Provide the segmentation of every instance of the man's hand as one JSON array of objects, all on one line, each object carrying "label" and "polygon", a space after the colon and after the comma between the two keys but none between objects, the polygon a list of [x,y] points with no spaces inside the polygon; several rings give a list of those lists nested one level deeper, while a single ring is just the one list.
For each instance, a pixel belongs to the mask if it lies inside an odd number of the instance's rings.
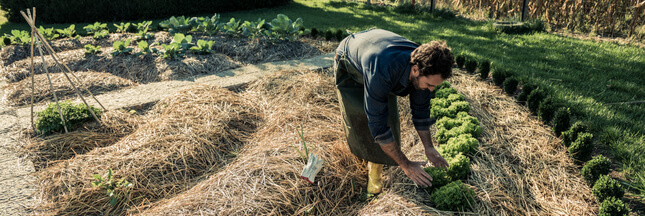
[{"label": "man's hand", "polygon": [[449,165],[447,161],[438,153],[434,147],[429,147],[425,148],[425,153],[428,160],[436,167],[448,167]]},{"label": "man's hand", "polygon": [[427,163],[425,162],[412,162],[412,161],[405,165],[402,165],[401,167],[407,176],[411,179],[418,185],[424,187],[428,187],[433,186],[431,182],[433,179],[429,174],[424,171],[422,167]]}]

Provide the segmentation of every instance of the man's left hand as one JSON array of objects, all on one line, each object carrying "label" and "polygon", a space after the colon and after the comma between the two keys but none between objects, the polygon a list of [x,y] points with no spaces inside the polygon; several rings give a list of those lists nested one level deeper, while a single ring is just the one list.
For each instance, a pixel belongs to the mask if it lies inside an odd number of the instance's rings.
[{"label": "man's left hand", "polygon": [[427,159],[431,162],[432,162],[433,166],[438,167],[448,167],[449,165],[447,161],[438,153],[434,147],[428,147],[430,148],[425,148],[425,151]]}]

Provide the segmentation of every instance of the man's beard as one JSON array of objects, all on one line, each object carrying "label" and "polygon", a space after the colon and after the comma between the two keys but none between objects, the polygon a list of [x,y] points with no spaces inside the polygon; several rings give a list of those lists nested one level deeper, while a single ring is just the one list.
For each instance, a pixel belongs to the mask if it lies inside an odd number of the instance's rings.
[{"label": "man's beard", "polygon": [[419,80],[420,76],[416,76],[418,77],[412,78],[412,80],[411,80],[413,85],[415,89],[419,90],[421,89],[420,87]]}]

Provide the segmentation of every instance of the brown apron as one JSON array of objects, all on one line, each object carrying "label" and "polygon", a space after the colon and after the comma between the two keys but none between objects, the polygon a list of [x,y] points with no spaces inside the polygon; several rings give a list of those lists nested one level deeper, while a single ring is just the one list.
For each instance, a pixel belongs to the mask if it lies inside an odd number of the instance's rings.
[{"label": "brown apron", "polygon": [[[364,99],[364,83],[363,76],[349,61],[344,55],[336,57],[336,71],[335,75],[336,79],[337,94],[339,99],[341,112],[343,118],[344,130],[351,152],[358,157],[374,163],[393,165],[398,165],[395,161],[388,156],[375,141],[369,129],[367,116],[364,108],[365,104]],[[391,93],[388,97],[388,120],[387,125],[391,128],[396,144],[400,149],[400,123],[396,95]]]}]

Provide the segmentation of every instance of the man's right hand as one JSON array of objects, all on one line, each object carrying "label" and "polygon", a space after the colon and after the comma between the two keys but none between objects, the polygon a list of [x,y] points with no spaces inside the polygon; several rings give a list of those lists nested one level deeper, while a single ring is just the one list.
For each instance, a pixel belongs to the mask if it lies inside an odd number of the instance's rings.
[{"label": "man's right hand", "polygon": [[433,186],[431,182],[433,179],[429,174],[424,171],[422,167],[427,163],[425,162],[414,162],[410,161],[407,165],[400,166],[408,177],[414,181],[417,185],[424,187],[428,187]]}]

